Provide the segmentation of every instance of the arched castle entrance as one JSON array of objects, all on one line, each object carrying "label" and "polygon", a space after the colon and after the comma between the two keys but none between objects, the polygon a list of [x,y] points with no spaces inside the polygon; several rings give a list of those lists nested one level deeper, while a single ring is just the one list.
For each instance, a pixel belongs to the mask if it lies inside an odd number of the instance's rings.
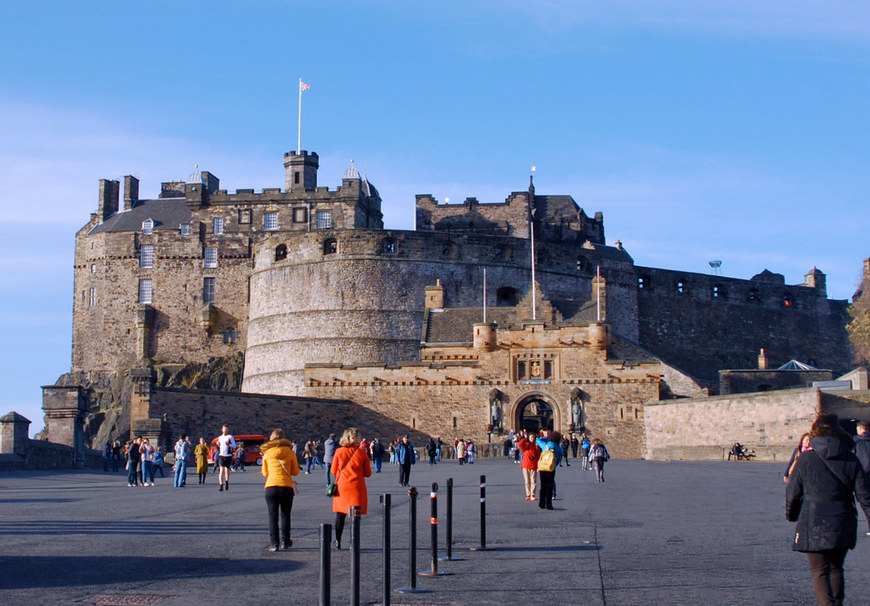
[{"label": "arched castle entrance", "polygon": [[555,402],[544,394],[536,393],[523,396],[517,403],[514,409],[513,419],[515,429],[539,432],[543,430],[552,430],[560,426],[561,416]]}]

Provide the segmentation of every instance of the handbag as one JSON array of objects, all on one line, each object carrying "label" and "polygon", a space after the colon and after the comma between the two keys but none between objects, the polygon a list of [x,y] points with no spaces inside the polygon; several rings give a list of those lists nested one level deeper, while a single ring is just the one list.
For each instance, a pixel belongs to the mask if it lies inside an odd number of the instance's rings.
[{"label": "handbag", "polygon": [[351,456],[341,469],[333,482],[332,482],[327,486],[326,493],[326,497],[335,497],[339,496],[339,491],[338,487],[337,482],[341,474],[356,454],[356,452]]}]

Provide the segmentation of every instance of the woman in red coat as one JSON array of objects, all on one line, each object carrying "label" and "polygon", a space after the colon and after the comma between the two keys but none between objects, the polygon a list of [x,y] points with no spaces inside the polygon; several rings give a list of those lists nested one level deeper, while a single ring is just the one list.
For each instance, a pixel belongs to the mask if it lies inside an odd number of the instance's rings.
[{"label": "woman in red coat", "polygon": [[357,428],[349,428],[343,434],[340,440],[340,446],[334,454],[330,472],[335,477],[338,488],[338,496],[333,497],[333,510],[336,514],[335,523],[335,539],[332,543],[337,549],[341,549],[341,539],[345,522],[349,509],[355,506],[359,506],[362,514],[367,514],[367,490],[365,478],[371,476],[372,472],[368,454],[360,445],[362,440]]}]

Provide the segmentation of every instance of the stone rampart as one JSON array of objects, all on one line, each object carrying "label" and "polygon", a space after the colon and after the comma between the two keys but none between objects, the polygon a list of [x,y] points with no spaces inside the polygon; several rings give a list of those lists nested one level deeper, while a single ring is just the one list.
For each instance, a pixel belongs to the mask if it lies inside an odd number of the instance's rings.
[{"label": "stone rampart", "polygon": [[704,398],[648,402],[644,408],[645,420],[646,458],[653,460],[720,460],[726,458],[731,445],[736,442],[755,450],[759,459],[787,461],[801,435],[808,430],[820,409],[822,397],[817,387]]}]

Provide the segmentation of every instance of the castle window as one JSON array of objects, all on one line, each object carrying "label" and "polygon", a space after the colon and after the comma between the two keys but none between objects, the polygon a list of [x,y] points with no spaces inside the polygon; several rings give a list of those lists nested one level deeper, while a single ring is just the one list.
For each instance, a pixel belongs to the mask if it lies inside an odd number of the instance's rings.
[{"label": "castle window", "polygon": [[203,302],[206,303],[214,302],[215,298],[215,277],[206,277],[203,281]]},{"label": "castle window", "polygon": [[787,308],[789,308],[793,305],[791,299],[788,295],[784,295],[786,296],[783,296],[783,306]]},{"label": "castle window", "polygon": [[152,235],[154,227],[154,223],[153,219],[149,218],[142,222],[142,233],[145,235]]},{"label": "castle window", "polygon": [[96,274],[97,272],[97,268],[96,264],[92,264],[91,267],[91,272],[92,274]]},{"label": "castle window", "polygon": [[188,223],[184,223],[179,225],[179,227],[180,235],[185,236],[189,236],[191,233],[191,225]]},{"label": "castle window", "polygon": [[496,293],[496,305],[499,306],[506,307],[517,306],[518,296],[517,290],[511,287],[500,287]]},{"label": "castle window", "polygon": [[222,235],[224,232],[224,217],[213,217],[213,233],[216,235]]},{"label": "castle window", "polygon": [[281,261],[287,258],[287,248],[285,244],[279,244],[275,249],[275,261]]},{"label": "castle window", "polygon": [[91,308],[97,305],[97,289],[93,287],[89,289],[88,296],[88,304]]},{"label": "castle window", "polygon": [[749,293],[748,300],[750,302],[760,302],[760,294],[758,289],[754,288],[752,288]]},{"label": "castle window", "polygon": [[544,379],[553,379],[553,365],[552,361],[545,361],[543,367],[544,365]]},{"label": "castle window", "polygon": [[675,285],[676,292],[680,294],[685,294],[687,291],[687,285],[684,279],[678,279]]},{"label": "castle window", "polygon": [[268,231],[273,231],[278,229],[278,215],[277,211],[267,211],[264,215],[264,229]]},{"label": "castle window", "polygon": [[332,225],[331,210],[318,210],[316,213],[316,223],[317,229],[331,229]]},{"label": "castle window", "polygon": [[307,208],[293,208],[293,223],[307,223]]},{"label": "castle window", "polygon": [[239,209],[239,224],[250,224],[252,221],[252,209]]},{"label": "castle window", "polygon": [[516,380],[521,380],[526,379],[526,363],[523,361],[518,361],[516,369],[517,371]]},{"label": "castle window", "polygon": [[385,254],[395,254],[396,250],[396,243],[395,239],[391,238],[387,238],[382,241],[381,248],[381,252]]},{"label": "castle window", "polygon": [[637,279],[637,283],[638,289],[643,289],[647,287],[648,285],[648,278],[644,276],[639,276]]},{"label": "castle window", "polygon": [[204,268],[216,268],[218,265],[218,248],[206,248],[204,256]]},{"label": "castle window", "polygon": [[578,257],[576,261],[576,269],[579,271],[583,271],[587,269],[588,265],[588,263],[586,259],[582,257]]},{"label": "castle window", "polygon": [[223,342],[226,344],[231,344],[236,342],[236,338],[237,334],[235,329],[226,329],[223,334]]},{"label": "castle window", "polygon": [[140,279],[138,287],[138,302],[141,304],[148,304],[152,303],[153,295],[153,283],[151,279]]},{"label": "castle window", "polygon": [[154,244],[143,244],[140,249],[140,268],[152,268],[154,260]]},{"label": "castle window", "polygon": [[712,286],[711,291],[711,297],[715,299],[716,298],[724,298],[725,293],[723,287],[718,284]]},{"label": "castle window", "polygon": [[327,255],[329,254],[333,254],[337,252],[337,242],[335,238],[330,238],[325,240],[323,244],[323,254]]}]

